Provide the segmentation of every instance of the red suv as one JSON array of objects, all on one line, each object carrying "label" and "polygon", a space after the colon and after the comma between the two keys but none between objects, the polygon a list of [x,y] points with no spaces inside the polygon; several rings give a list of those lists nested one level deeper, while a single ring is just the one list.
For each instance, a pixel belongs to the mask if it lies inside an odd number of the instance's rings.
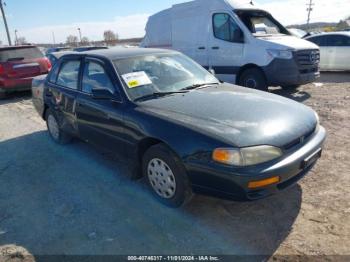
[{"label": "red suv", "polygon": [[16,46],[12,47],[0,47],[0,98],[5,97],[6,93],[15,91],[24,90],[30,90],[33,77],[44,74],[46,74],[50,71],[51,67],[51,63],[42,53],[36,46]]}]

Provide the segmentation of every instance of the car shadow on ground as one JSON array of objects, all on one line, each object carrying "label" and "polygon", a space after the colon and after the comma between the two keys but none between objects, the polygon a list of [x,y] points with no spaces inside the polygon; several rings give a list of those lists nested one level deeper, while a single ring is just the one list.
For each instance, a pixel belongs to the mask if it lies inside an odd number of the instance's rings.
[{"label": "car shadow on ground", "polygon": [[271,256],[289,234],[301,207],[302,190],[298,185],[270,198],[255,202],[231,202],[198,195],[183,209],[170,209],[163,206],[155,200],[141,182],[130,181],[127,175],[129,168],[132,164],[105,156],[89,145],[79,141],[67,146],[60,146],[52,143],[46,132],[38,132],[18,138],[0,142],[0,219],[0,247],[15,243],[35,255],[73,255],[160,254],[262,255],[267,258]]},{"label": "car shadow on ground", "polygon": [[0,105],[4,105],[14,103],[16,103],[22,100],[27,100],[31,99],[32,93],[31,95],[31,91],[22,91],[20,92],[15,92],[6,94],[6,97],[0,99]]},{"label": "car shadow on ground", "polygon": [[301,89],[295,88],[284,88],[278,87],[280,88],[271,88],[270,91],[271,93],[279,95],[296,101],[301,103],[311,98],[311,96],[308,92],[300,90]]}]

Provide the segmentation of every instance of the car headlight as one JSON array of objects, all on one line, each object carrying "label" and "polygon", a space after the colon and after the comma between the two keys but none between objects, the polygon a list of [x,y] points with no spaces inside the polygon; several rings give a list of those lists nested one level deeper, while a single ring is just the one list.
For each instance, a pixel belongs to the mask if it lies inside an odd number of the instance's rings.
[{"label": "car headlight", "polygon": [[225,164],[229,165],[238,166],[250,166],[267,162],[275,159],[283,155],[282,150],[277,147],[264,145],[265,146],[260,146],[243,148],[239,149],[221,148],[214,150],[212,157],[214,161]]},{"label": "car headlight", "polygon": [[293,52],[290,50],[282,50],[271,49],[267,50],[268,54],[274,58],[285,59],[292,59],[293,57]]}]

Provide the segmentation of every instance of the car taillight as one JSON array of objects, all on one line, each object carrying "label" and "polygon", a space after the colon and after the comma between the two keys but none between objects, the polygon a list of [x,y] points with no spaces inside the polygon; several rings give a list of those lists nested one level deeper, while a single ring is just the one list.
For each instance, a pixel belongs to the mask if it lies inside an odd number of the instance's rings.
[{"label": "car taillight", "polygon": [[4,67],[3,65],[0,65],[0,77],[2,74],[3,76],[5,72]]},{"label": "car taillight", "polygon": [[48,71],[50,71],[52,67],[50,60],[48,58],[44,58],[45,62],[47,65]]}]

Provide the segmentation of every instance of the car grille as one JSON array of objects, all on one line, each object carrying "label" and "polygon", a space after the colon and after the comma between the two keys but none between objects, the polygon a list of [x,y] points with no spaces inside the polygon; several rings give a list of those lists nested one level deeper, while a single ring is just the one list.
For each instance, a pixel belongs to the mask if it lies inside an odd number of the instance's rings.
[{"label": "car grille", "polygon": [[297,51],[296,53],[296,57],[299,64],[300,65],[315,65],[319,64],[320,60],[320,51],[316,49],[314,50],[305,50]]},{"label": "car grille", "polygon": [[316,130],[316,127],[313,129],[312,130],[301,137],[298,137],[300,138],[294,140],[283,147],[286,150],[288,150],[298,145],[303,144],[304,144],[304,142],[314,134]]}]

